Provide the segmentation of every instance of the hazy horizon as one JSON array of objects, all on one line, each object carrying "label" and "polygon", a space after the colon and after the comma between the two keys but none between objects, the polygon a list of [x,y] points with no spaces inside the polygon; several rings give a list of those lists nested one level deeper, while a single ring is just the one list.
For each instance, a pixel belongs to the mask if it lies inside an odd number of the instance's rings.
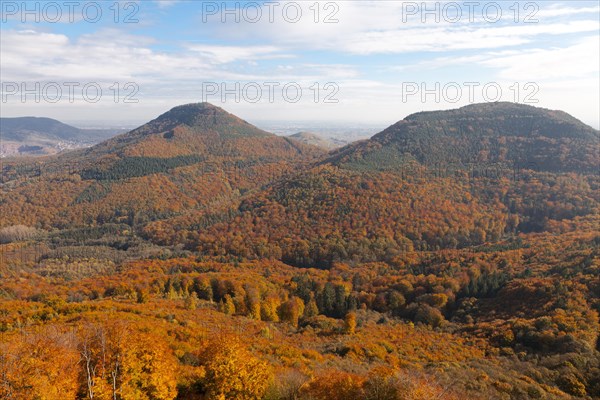
[{"label": "hazy horizon", "polygon": [[[379,129],[383,129],[407,117],[413,113],[407,113],[394,120],[369,121],[361,120],[296,120],[292,119],[272,120],[268,120],[256,118],[257,116],[250,112],[249,115],[238,114],[234,113],[233,114],[264,130],[271,131],[267,127],[288,125],[298,127],[298,131],[316,129],[328,130],[332,128],[347,128],[358,127],[362,129],[367,129],[372,128]],[[30,114],[18,115],[5,115],[4,112],[1,116],[5,118],[35,117],[50,118],[81,129],[112,129],[116,128],[131,129],[141,126],[162,114],[161,113],[151,115],[144,119],[133,119],[129,120],[111,119],[62,119],[52,115],[34,115]],[[600,129],[600,121],[587,121],[565,110],[559,110],[567,112],[584,123],[596,129]],[[425,109],[417,111],[441,111],[451,109],[446,107],[442,107],[434,109]],[[218,105],[229,112],[226,105]],[[540,106],[535,107],[546,108]],[[170,110],[166,109],[163,112]]]}]

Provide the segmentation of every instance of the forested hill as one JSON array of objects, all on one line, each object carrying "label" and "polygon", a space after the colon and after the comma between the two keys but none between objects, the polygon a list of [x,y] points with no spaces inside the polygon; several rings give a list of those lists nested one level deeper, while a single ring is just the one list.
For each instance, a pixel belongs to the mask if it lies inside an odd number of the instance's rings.
[{"label": "forested hill", "polygon": [[337,148],[341,146],[334,141],[330,139],[322,137],[314,133],[308,132],[299,132],[289,136],[289,138],[302,143],[314,145],[325,150],[331,150]]},{"label": "forested hill", "polygon": [[511,103],[486,103],[466,106],[455,110],[416,113],[405,118],[366,141],[351,145],[334,154],[327,162],[358,169],[375,170],[397,169],[412,161],[429,166],[435,166],[452,164],[467,167],[471,165],[502,165],[521,168],[526,167],[540,171],[567,172],[596,172],[600,137],[599,132],[564,112]]},{"label": "forested hill", "polygon": [[2,175],[4,186],[11,195],[0,206],[1,213],[8,216],[1,222],[7,226],[18,222],[43,227],[118,221],[138,215],[143,219],[155,219],[211,206],[216,207],[228,204],[245,192],[260,188],[283,174],[309,165],[323,158],[326,153],[318,147],[304,144],[263,131],[215,106],[204,103],[176,107],[135,130],[108,140],[90,148],[50,157],[34,163],[21,162],[5,163]]},{"label": "forested hill", "polygon": [[34,117],[19,117],[15,118],[0,118],[0,131],[2,135],[2,140],[11,141],[25,141],[30,136],[35,135],[61,140],[76,140],[87,139],[85,131],[63,123],[54,119]]},{"label": "forested hill", "polygon": [[37,117],[1,117],[0,122],[0,157],[27,156],[43,156],[67,150],[88,146],[102,141],[114,136],[124,130],[117,128],[91,129],[80,129],[51,118]]},{"label": "forested hill", "polygon": [[227,112],[221,108],[208,103],[193,103],[175,107],[167,112],[132,132],[133,133],[153,133],[170,129],[183,124],[195,128],[200,131],[215,131],[222,134],[263,137],[272,135]]},{"label": "forested hill", "polygon": [[189,229],[187,247],[205,252],[222,251],[244,257],[273,257],[295,266],[326,267],[345,261],[391,261],[406,251],[461,248],[497,242],[521,233],[553,231],[572,228],[573,222],[591,224],[599,211],[598,178],[598,132],[564,113],[509,103],[470,105],[457,110],[414,114],[376,135],[372,139],[348,146],[321,162],[318,167],[275,182],[264,190],[246,196],[232,218],[220,220],[202,231],[187,226],[184,220],[148,225],[146,236],[160,243],[176,243],[169,235]]},{"label": "forested hill", "polygon": [[279,157],[283,151],[287,155],[306,153],[309,156],[319,156],[325,153],[314,146],[300,144],[264,131],[214,105],[207,103],[194,103],[176,107],[145,124],[129,132],[102,143],[86,151],[83,155],[88,159],[96,155],[115,154],[164,157],[187,154],[220,155],[268,156]]}]

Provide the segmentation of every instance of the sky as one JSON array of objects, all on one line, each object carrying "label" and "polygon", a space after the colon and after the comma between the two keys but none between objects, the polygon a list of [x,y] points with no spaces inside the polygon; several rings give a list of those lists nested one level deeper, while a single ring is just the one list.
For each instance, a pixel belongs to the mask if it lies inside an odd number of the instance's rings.
[{"label": "sky", "polygon": [[95,121],[143,123],[180,104],[207,101],[250,121],[289,121],[330,124],[335,123],[389,125],[417,111],[455,108],[476,102],[511,101],[565,111],[598,129],[600,125],[600,10],[599,1],[468,1],[464,2],[404,1],[295,1],[246,2],[164,0],[120,1],[0,1],[0,67],[1,92],[0,113],[3,117],[44,116],[66,121]]}]

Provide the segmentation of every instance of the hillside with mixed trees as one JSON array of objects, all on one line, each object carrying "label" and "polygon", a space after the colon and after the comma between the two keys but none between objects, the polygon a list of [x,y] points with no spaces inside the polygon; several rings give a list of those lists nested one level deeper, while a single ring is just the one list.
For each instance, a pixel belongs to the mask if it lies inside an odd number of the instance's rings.
[{"label": "hillside with mixed trees", "polygon": [[[476,105],[453,111],[426,113],[410,116],[367,141],[348,146],[311,168],[274,182],[264,190],[244,197],[239,205],[225,211],[150,223],[142,231],[143,236],[158,244],[185,243],[186,248],[208,254],[225,253],[243,257],[274,258],[298,267],[326,267],[337,261],[392,261],[398,254],[414,250],[456,249],[493,242],[522,233],[544,232],[575,218],[588,221],[597,215],[599,202],[598,175],[594,170],[600,146],[598,132],[564,114],[525,106],[499,103],[490,105]],[[538,140],[554,137],[541,152]],[[518,149],[507,144],[514,138],[520,138]],[[488,154],[486,159],[477,158],[483,153]],[[504,154],[501,160],[491,154]],[[493,137],[496,144],[486,142]],[[439,126],[434,123],[437,115]]]},{"label": "hillside with mixed trees", "polygon": [[319,148],[269,134],[217,107],[204,103],[179,106],[137,129],[90,148],[36,160],[9,160],[3,164],[0,206],[0,399],[381,399],[600,399],[600,258],[599,132],[562,112],[509,103],[477,104],[454,110],[413,114],[366,141],[354,143],[328,154]]},{"label": "hillside with mixed trees", "polygon": [[301,164],[312,161],[326,153],[322,150],[265,132],[215,106],[202,103],[177,107],[135,130],[108,140],[93,147],[39,160],[34,163],[18,160],[5,162],[3,168],[3,188],[10,194],[2,203],[3,218],[2,226],[21,224],[46,228],[99,225],[111,222],[142,223],[191,210],[218,208],[248,191],[259,188],[289,170],[297,170]]},{"label": "hillside with mixed trees", "polygon": [[489,103],[469,105],[456,110],[415,113],[409,116],[386,129],[369,140],[342,149],[333,158],[333,163],[361,170],[396,170],[413,161],[432,168],[459,168],[466,169],[487,167],[529,169],[537,171],[562,172],[581,172],[594,173],[597,169],[599,132],[566,113],[512,103]]}]

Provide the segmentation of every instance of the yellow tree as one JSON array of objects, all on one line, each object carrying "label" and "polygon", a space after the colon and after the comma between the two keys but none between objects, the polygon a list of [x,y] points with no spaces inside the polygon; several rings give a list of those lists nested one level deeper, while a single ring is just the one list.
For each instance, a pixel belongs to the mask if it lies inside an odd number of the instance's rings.
[{"label": "yellow tree", "polygon": [[9,342],[0,343],[0,399],[27,399],[54,400],[75,399],[78,390],[79,359],[76,349],[75,338],[70,332],[66,332],[50,327],[37,332],[25,332],[17,334],[11,337]]},{"label": "yellow tree", "polygon": [[344,322],[344,332],[351,335],[355,333],[356,327],[357,326],[356,315],[354,312],[350,312],[346,314]]},{"label": "yellow tree", "polygon": [[363,399],[364,397],[362,389],[364,378],[358,375],[335,370],[331,370],[320,374],[314,378],[307,386],[303,388],[302,392],[311,398],[317,400],[336,400]]},{"label": "yellow tree", "polygon": [[176,383],[176,376],[177,364],[171,350],[161,338],[150,333],[136,333],[131,336],[131,340],[123,350],[122,371],[123,377],[120,395],[122,399],[142,399],[171,400],[177,396]]},{"label": "yellow tree", "polygon": [[199,301],[198,297],[196,293],[197,292],[192,292],[191,294],[187,296],[184,302],[184,305],[187,310],[194,310],[198,307]]},{"label": "yellow tree", "polygon": [[309,302],[307,304],[305,308],[303,316],[306,318],[314,317],[318,315],[319,311],[318,307],[314,298],[311,293],[311,298]]},{"label": "yellow tree", "polygon": [[280,303],[279,299],[275,297],[271,296],[264,299],[260,309],[261,315],[261,320],[268,321],[277,322],[279,321],[279,317],[277,313],[277,309]]},{"label": "yellow tree", "polygon": [[227,315],[234,315],[236,311],[235,303],[234,302],[232,297],[228,294],[226,294],[223,299],[219,306],[222,312],[226,314]]},{"label": "yellow tree", "polygon": [[80,329],[80,340],[79,349],[84,371],[84,379],[83,386],[87,398],[91,400],[109,400],[114,399],[130,400],[144,399],[171,400],[177,396],[175,374],[177,365],[172,352],[160,337],[156,335],[134,331],[125,323],[117,321],[100,324],[88,324]]},{"label": "yellow tree", "polygon": [[226,334],[210,341],[203,355],[203,365],[205,370],[204,384],[208,400],[216,400],[234,399],[239,400],[258,400],[263,397],[271,381],[271,368],[269,364],[253,356],[237,336]]},{"label": "yellow tree", "polygon": [[298,326],[299,318],[303,315],[305,306],[303,300],[295,296],[289,300],[283,303],[279,308],[279,316],[282,321],[289,322],[292,326],[296,327]]},{"label": "yellow tree", "polygon": [[252,287],[247,287],[246,290],[245,302],[247,310],[247,316],[253,319],[261,320],[261,307],[260,296],[259,292],[256,288]]}]

